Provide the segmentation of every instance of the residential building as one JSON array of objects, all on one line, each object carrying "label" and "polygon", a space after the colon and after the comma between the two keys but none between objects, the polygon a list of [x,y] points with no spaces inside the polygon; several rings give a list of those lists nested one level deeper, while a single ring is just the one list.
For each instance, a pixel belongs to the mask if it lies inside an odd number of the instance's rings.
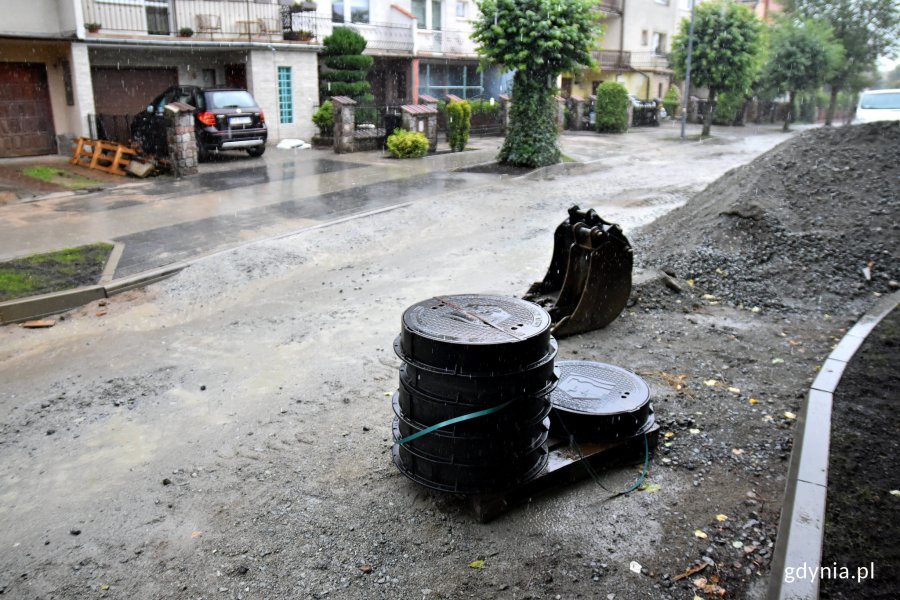
[{"label": "residential building", "polygon": [[592,52],[598,67],[564,75],[561,81],[562,94],[586,96],[593,94],[601,82],[614,80],[624,85],[629,93],[643,99],[662,97],[673,81],[673,73],[668,57],[682,14],[682,5],[691,0],[601,0],[599,6],[605,17],[605,33],[600,48]]},{"label": "residential building", "polygon": [[[287,39],[293,17],[289,7],[267,0],[33,0],[8,11],[0,26],[0,157],[68,152],[72,137],[96,134],[96,114],[106,115],[105,129],[119,129],[113,137],[127,136],[128,120],[170,84],[191,84],[205,86],[225,85],[249,88],[266,115],[272,141],[288,137],[308,138],[314,131],[310,115],[318,101],[317,50],[315,40]],[[182,37],[180,29],[191,28],[191,37]]]},{"label": "residential building", "polygon": [[388,105],[417,100],[419,93],[441,98],[449,93],[465,98],[498,96],[509,91],[510,76],[501,76],[498,69],[478,70],[479,59],[471,37],[473,20],[478,17],[478,10],[474,0],[335,0],[318,1],[314,26],[316,39],[321,40],[337,26],[350,27],[365,37],[368,42],[366,53],[376,58],[369,77],[377,104]]}]

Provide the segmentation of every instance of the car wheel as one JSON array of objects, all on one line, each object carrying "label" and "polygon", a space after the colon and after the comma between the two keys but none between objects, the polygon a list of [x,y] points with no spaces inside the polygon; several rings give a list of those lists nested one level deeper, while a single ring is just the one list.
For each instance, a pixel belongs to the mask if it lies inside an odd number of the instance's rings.
[{"label": "car wheel", "polygon": [[198,163],[205,162],[209,160],[209,152],[203,145],[203,144],[198,141],[197,144],[197,157]]},{"label": "car wheel", "polygon": [[265,151],[265,145],[262,145],[253,147],[247,149],[249,156],[254,157],[259,157],[263,155]]}]

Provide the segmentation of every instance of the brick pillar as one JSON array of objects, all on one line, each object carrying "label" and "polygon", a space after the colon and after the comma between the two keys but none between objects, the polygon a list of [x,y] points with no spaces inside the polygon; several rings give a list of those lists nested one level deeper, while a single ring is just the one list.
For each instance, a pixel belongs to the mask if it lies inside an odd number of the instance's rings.
[{"label": "brick pillar", "polygon": [[507,95],[500,95],[499,98],[501,104],[502,126],[502,131],[504,136],[508,130],[510,118],[511,98]]},{"label": "brick pillar", "polygon": [[436,106],[429,103],[428,104],[410,105],[405,105],[401,107],[401,113],[402,127],[407,130],[423,133],[429,139],[429,152],[435,152],[437,147],[438,139],[438,125],[437,120],[438,112]]},{"label": "brick pillar", "polygon": [[336,96],[331,98],[333,106],[334,124],[334,153],[348,153],[354,151],[355,114],[355,106],[357,102],[348,97],[340,96]]},{"label": "brick pillar", "polygon": [[169,104],[165,108],[166,132],[167,139],[168,157],[176,178],[198,174],[198,156],[193,113],[195,107],[179,102]]},{"label": "brick pillar", "polygon": [[579,96],[572,96],[570,100],[573,106],[573,117],[574,121],[571,125],[571,128],[576,131],[581,131],[585,112],[585,100]]}]

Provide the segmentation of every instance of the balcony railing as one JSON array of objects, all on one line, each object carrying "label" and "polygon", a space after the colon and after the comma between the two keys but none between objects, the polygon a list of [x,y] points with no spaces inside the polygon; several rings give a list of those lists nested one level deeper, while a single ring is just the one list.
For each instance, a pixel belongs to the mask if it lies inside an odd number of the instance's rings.
[{"label": "balcony railing", "polygon": [[601,51],[593,51],[592,55],[595,61],[597,61],[602,69],[623,69],[631,67],[631,52],[625,51],[599,50]]},{"label": "balcony railing", "polygon": [[475,42],[471,39],[469,32],[458,30],[429,30],[419,29],[417,33],[418,52],[476,56]]},{"label": "balcony railing", "polygon": [[242,1],[180,0],[173,2],[166,0],[82,0],[85,24],[100,24],[99,35],[109,34],[141,37],[146,36],[178,36],[181,29],[190,27],[195,38],[213,40],[244,39],[281,39],[282,29],[280,7],[276,2]]},{"label": "balcony railing", "polygon": [[633,52],[631,59],[631,66],[638,69],[666,70],[671,69],[670,61],[667,55],[658,54],[649,50],[648,52]]},{"label": "balcony railing", "polygon": [[601,0],[597,6],[602,12],[610,14],[617,14],[621,15],[623,10],[622,4],[624,0]]}]

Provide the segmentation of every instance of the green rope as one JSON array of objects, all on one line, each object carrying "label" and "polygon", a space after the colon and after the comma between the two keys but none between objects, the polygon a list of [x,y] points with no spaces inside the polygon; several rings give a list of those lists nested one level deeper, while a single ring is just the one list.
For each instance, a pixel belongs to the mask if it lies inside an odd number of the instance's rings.
[{"label": "green rope", "polygon": [[443,428],[457,423],[489,415],[498,412],[513,402],[513,400],[509,400],[503,404],[446,420],[426,428],[416,433],[410,435],[406,437],[393,440],[397,444],[402,445]]}]

